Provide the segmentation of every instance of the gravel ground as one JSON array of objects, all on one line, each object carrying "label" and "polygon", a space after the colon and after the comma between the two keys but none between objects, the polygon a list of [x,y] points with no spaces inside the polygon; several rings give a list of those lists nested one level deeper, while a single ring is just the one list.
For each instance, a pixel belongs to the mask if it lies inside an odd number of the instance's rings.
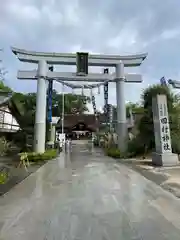
[{"label": "gravel ground", "polygon": [[24,168],[24,167],[19,168],[17,167],[18,165],[17,159],[10,157],[1,157],[0,160],[0,169],[5,169],[5,171],[7,171],[9,176],[5,184],[0,184],[0,196],[6,193],[7,192],[17,184],[24,180],[26,178],[32,173],[36,171],[41,167],[44,163],[34,165],[30,165],[28,168],[28,173]]},{"label": "gravel ground", "polygon": [[130,168],[138,172],[145,177],[150,180],[161,186],[161,187],[175,195],[176,197],[180,198],[180,165],[171,167],[158,167],[152,166],[151,161],[151,159],[143,160],[138,159],[134,159],[132,160],[123,160],[119,161],[124,164]]}]

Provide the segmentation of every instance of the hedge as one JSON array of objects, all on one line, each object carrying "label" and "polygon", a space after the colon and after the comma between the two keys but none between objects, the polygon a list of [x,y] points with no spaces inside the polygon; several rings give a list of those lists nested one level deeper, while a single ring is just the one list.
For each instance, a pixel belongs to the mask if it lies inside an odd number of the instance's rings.
[{"label": "hedge", "polygon": [[47,150],[43,153],[37,153],[33,152],[21,153],[19,155],[21,158],[24,154],[25,155],[27,156],[27,160],[30,162],[46,161],[49,160],[56,158],[58,154],[58,150],[56,149],[48,149],[50,150]]},{"label": "hedge", "polygon": [[113,158],[120,158],[121,156],[120,150],[118,148],[112,147],[114,148],[107,148],[105,151],[107,155]]}]

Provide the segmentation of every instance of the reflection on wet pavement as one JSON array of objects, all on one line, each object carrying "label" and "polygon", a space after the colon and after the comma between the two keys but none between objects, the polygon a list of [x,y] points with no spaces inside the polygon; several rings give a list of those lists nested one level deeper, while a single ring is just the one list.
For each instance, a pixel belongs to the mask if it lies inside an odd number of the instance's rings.
[{"label": "reflection on wet pavement", "polygon": [[49,162],[5,195],[0,198],[0,239],[9,240],[41,240],[45,239],[52,240],[119,240],[137,240],[141,239],[150,240],[154,239],[161,240],[169,239],[173,240],[180,239],[180,201],[170,194],[132,170],[103,155],[100,150],[86,151],[85,145],[73,147],[73,152],[66,154],[61,154],[58,160],[54,160]]}]

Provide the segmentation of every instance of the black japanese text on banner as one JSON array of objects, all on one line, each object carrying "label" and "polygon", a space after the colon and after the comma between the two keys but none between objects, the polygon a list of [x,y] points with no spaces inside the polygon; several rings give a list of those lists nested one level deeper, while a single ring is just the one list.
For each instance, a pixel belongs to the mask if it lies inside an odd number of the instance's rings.
[{"label": "black japanese text on banner", "polygon": [[105,85],[104,83],[104,110],[106,121],[107,123],[108,121],[108,81]]},{"label": "black japanese text on banner", "polygon": [[93,107],[94,113],[96,115],[97,115],[97,111],[96,106],[95,97],[96,96],[92,95],[91,99]]},{"label": "black japanese text on banner", "polygon": [[48,86],[48,115],[47,113],[48,122],[51,123],[52,121],[52,100],[53,86],[53,80],[50,80]]}]

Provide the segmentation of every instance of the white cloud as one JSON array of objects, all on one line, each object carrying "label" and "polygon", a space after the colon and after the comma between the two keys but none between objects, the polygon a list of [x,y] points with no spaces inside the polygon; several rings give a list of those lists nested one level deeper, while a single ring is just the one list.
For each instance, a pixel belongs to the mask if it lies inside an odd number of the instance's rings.
[{"label": "white cloud", "polygon": [[172,39],[178,37],[180,34],[180,29],[178,28],[174,29],[171,29],[163,31],[163,33],[161,35],[162,38],[165,39]]},{"label": "white cloud", "polygon": [[[24,69],[35,68],[29,64],[20,63],[10,51],[10,46],[14,45],[20,48],[41,51],[66,52],[89,51],[90,53],[129,54],[149,51],[148,59],[143,63],[141,67],[134,69],[126,69],[126,72],[141,72],[144,76],[144,82],[141,84],[126,84],[126,100],[131,101],[137,101],[140,97],[141,89],[153,83],[158,82],[163,75],[168,77],[179,78],[179,57],[180,53],[179,42],[180,38],[179,31],[180,20],[179,15],[180,2],[177,0],[166,0],[166,5],[156,0],[138,0],[134,1],[130,0],[124,0],[120,1],[112,0],[100,1],[90,0],[70,0],[66,1],[60,0],[8,0],[1,1],[0,16],[0,29],[1,33],[0,46],[4,48],[4,65],[8,68],[7,82],[18,91],[32,91],[36,89],[35,82],[19,82],[16,78],[16,73],[18,69]],[[115,104],[116,98],[115,84],[110,84],[109,102]],[[96,95],[98,109],[103,105],[103,93]],[[61,66],[56,69],[62,71],[75,70],[75,67],[67,67]],[[89,71],[98,72],[102,72],[102,68],[94,68],[90,67]],[[56,84],[58,91],[62,91],[60,85]]]},{"label": "white cloud", "polygon": [[12,17],[15,21],[19,20],[24,21],[31,21],[38,20],[40,17],[40,13],[38,9],[35,6],[31,5],[23,5],[22,2],[21,2],[12,1],[7,4],[5,9],[6,13]]},{"label": "white cloud", "polygon": [[130,23],[127,24],[126,23],[122,29],[118,31],[118,34],[114,37],[110,37],[108,41],[107,42],[107,47],[112,49],[115,53],[115,51],[119,51],[123,54],[131,54],[138,51],[141,47],[141,42],[139,38],[138,40],[138,32],[134,25]]},{"label": "white cloud", "polygon": [[53,8],[47,5],[43,6],[43,7],[41,11],[41,14],[45,16],[43,17],[46,18],[49,22],[49,24],[53,27],[57,27],[61,25],[62,25],[63,21],[63,14],[61,12],[57,11]]},{"label": "white cloud", "polygon": [[74,1],[68,1],[68,4],[67,4],[64,12],[65,22],[63,23],[68,24],[73,26],[77,26],[75,25],[80,24],[80,19],[81,21],[80,16],[79,5],[77,0],[72,0]]}]

